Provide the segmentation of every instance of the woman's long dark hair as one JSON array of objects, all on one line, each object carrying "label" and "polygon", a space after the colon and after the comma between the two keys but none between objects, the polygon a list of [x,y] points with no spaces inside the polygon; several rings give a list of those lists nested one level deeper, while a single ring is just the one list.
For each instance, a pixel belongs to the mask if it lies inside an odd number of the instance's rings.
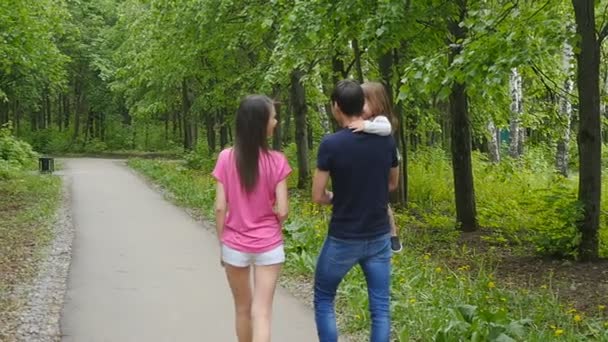
[{"label": "woman's long dark hair", "polygon": [[237,113],[235,132],[236,130],[234,150],[236,158],[236,165],[241,183],[247,193],[250,193],[256,185],[259,177],[259,161],[260,153],[268,151],[267,133],[267,129],[273,104],[269,97],[261,95],[251,95],[242,100]]}]

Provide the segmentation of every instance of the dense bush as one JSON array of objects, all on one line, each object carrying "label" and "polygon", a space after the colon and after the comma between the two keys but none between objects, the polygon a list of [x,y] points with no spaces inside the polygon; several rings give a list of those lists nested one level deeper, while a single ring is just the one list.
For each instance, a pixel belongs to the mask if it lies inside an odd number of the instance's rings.
[{"label": "dense bush", "polygon": [[0,178],[10,178],[15,175],[19,171],[32,168],[35,166],[37,154],[33,150],[31,146],[27,143],[17,139],[11,134],[11,127],[2,127],[0,130]]}]

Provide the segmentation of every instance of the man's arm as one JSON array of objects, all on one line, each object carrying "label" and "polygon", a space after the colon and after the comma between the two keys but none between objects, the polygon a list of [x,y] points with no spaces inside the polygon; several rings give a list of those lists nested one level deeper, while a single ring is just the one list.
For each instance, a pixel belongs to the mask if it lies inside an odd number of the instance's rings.
[{"label": "man's arm", "polygon": [[314,175],[312,187],[312,199],[314,203],[325,205],[330,205],[332,200],[332,193],[326,190],[327,185],[329,181],[330,176],[328,171],[324,171],[317,169]]},{"label": "man's arm", "polygon": [[389,185],[388,183],[389,192],[395,191],[397,189],[399,182],[399,168],[398,166],[390,169],[389,176]]}]

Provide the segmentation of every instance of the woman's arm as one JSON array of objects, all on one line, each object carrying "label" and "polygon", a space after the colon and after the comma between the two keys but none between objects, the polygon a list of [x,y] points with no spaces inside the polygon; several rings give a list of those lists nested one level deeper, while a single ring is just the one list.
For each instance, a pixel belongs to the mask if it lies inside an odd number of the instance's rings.
[{"label": "woman's arm", "polygon": [[218,240],[222,241],[221,240],[222,233],[224,228],[227,211],[228,208],[225,193],[223,184],[221,182],[217,182],[216,189],[215,209],[216,223],[216,229]]},{"label": "woman's arm", "polygon": [[288,197],[288,193],[287,178],[278,183],[275,190],[276,202],[276,207],[275,212],[281,223],[282,223],[287,219],[289,210]]}]

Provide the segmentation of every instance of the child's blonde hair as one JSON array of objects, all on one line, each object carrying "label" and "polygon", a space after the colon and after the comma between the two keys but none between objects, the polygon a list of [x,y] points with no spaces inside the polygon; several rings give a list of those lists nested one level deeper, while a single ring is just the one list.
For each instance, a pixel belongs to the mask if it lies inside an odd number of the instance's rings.
[{"label": "child's blonde hair", "polygon": [[373,116],[379,115],[383,115],[387,117],[391,124],[393,133],[397,131],[398,121],[393,112],[391,103],[388,96],[386,89],[382,83],[376,82],[366,82],[361,85],[363,90],[365,99],[368,103]]}]

